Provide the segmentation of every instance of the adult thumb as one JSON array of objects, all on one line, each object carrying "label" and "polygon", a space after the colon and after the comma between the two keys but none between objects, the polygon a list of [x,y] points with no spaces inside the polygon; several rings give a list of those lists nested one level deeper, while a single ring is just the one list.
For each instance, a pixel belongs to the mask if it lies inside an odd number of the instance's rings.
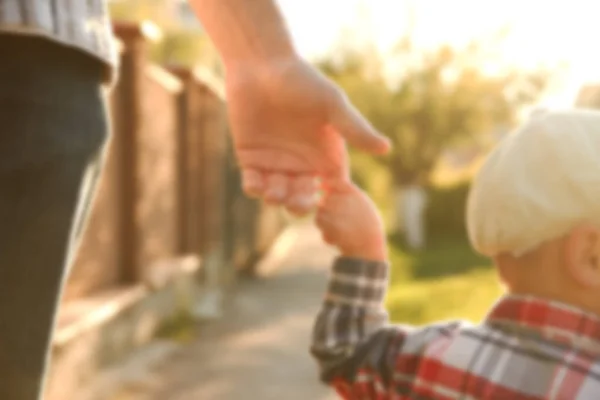
[{"label": "adult thumb", "polygon": [[342,95],[332,111],[330,118],[330,125],[353,146],[364,151],[374,154],[386,154],[391,148],[390,141],[373,127],[350,102],[345,95]]}]

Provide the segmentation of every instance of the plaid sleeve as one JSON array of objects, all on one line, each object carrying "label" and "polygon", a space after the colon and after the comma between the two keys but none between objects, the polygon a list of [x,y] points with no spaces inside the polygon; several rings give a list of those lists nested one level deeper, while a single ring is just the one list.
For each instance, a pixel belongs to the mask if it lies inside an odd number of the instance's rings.
[{"label": "plaid sleeve", "polygon": [[374,395],[393,378],[394,358],[402,345],[406,332],[403,328],[388,326],[388,316],[383,303],[387,288],[389,266],[385,263],[345,258],[340,258],[335,261],[324,302],[315,322],[311,352],[319,364],[321,379],[326,383],[333,385],[344,398],[354,398],[359,395],[363,398],[379,398]]}]

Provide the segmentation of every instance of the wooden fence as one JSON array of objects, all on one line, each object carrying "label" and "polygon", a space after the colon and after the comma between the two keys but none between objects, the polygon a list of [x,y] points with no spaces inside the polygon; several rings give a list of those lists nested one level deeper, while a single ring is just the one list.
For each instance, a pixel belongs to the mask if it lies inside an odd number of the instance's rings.
[{"label": "wooden fence", "polygon": [[219,260],[219,268],[236,270],[248,268],[254,260],[268,248],[283,226],[283,222],[276,212],[244,197],[240,189],[240,176],[233,157],[222,88],[219,82],[204,74],[182,68],[162,68],[151,63],[148,54],[149,35],[145,24],[115,24],[115,32],[122,45],[122,58],[118,82],[110,95],[113,135],[105,156],[106,160],[98,194],[67,285],[64,301],[79,299],[116,286],[134,284],[142,279],[146,268],[153,263],[183,255],[194,254]]}]

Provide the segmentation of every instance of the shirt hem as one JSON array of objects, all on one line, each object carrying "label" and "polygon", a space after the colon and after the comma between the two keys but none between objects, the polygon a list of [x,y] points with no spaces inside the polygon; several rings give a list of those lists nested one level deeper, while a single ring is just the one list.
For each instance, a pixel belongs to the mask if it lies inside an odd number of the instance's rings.
[{"label": "shirt hem", "polygon": [[62,39],[52,35],[45,31],[29,27],[13,26],[4,26],[0,26],[0,34],[9,34],[27,36],[33,36],[46,39],[54,43],[74,49],[94,58],[102,63],[105,67],[104,78],[105,83],[112,84],[116,81],[119,64],[119,60],[115,52],[110,51],[105,55],[95,51],[81,44],[75,42]]}]

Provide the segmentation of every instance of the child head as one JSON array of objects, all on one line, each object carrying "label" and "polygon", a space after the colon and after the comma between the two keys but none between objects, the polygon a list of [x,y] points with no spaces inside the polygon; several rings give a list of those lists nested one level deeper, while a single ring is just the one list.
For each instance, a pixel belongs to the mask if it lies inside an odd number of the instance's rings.
[{"label": "child head", "polygon": [[540,296],[570,303],[600,314],[600,112],[583,110],[549,111],[534,114],[523,126],[503,140],[487,159],[473,183],[467,206],[467,223],[470,240],[476,250],[493,258],[509,291]]}]

